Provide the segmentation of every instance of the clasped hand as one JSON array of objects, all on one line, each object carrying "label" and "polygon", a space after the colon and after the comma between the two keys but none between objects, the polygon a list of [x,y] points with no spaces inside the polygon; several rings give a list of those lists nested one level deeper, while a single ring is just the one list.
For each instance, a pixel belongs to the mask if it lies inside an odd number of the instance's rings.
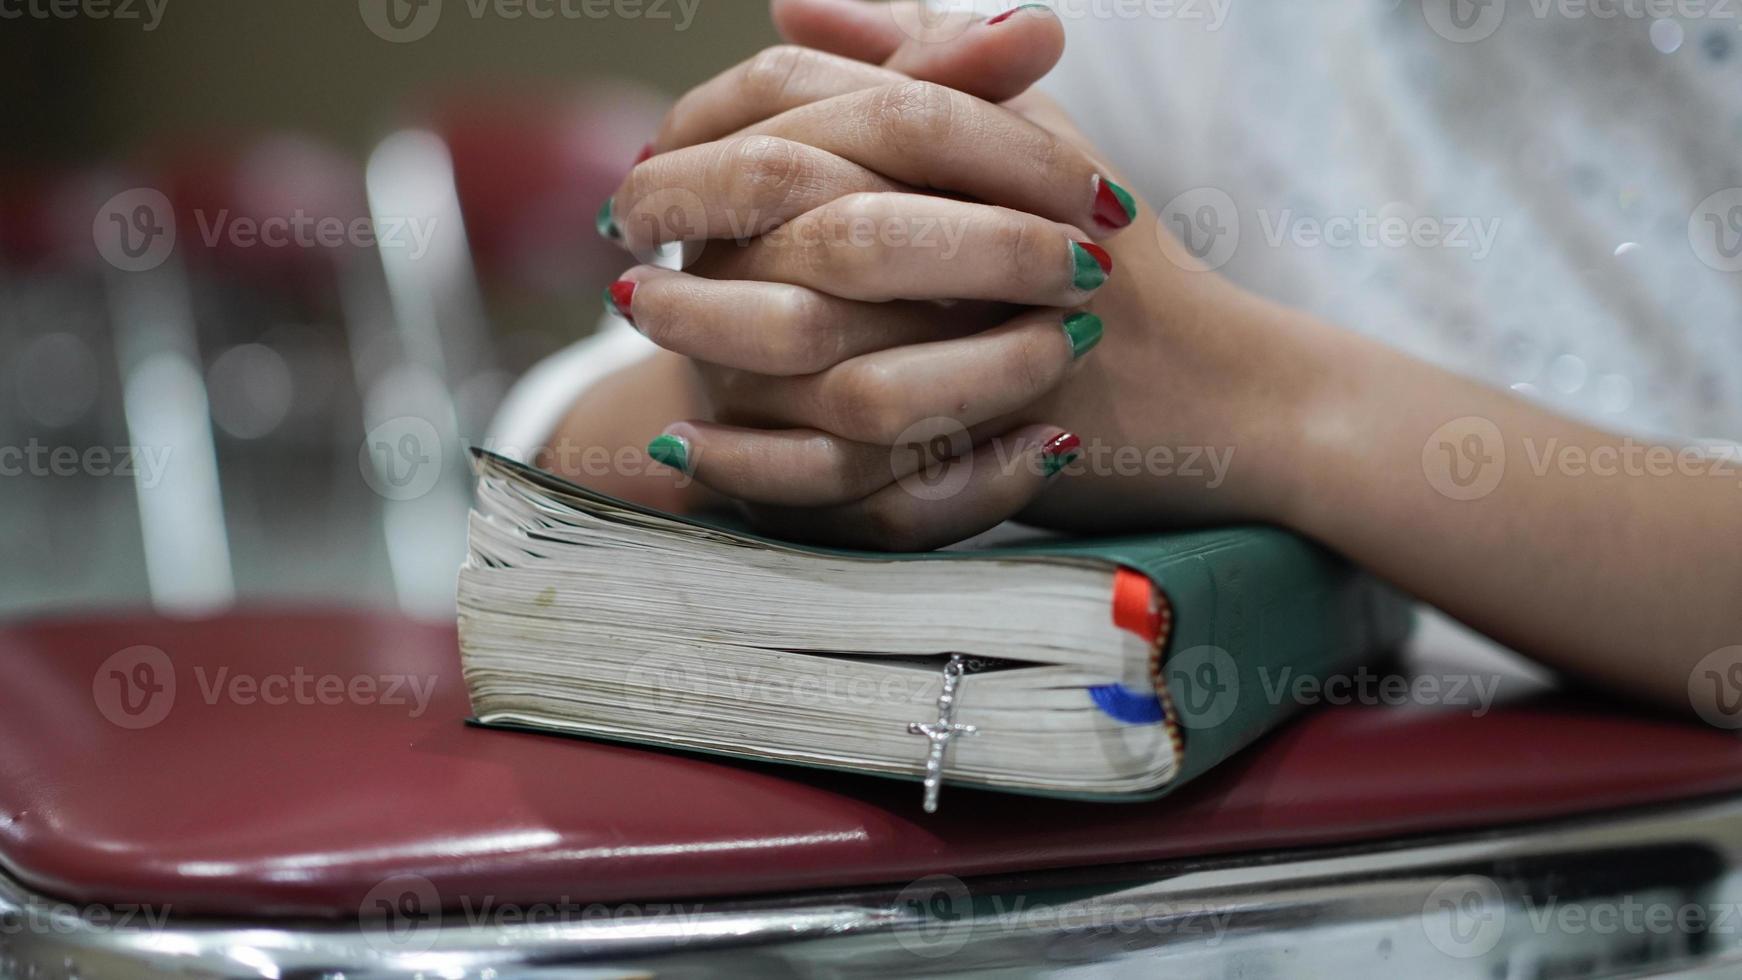
[{"label": "clasped hand", "polygon": [[[742,505],[756,524],[787,537],[853,547],[907,550],[943,546],[1011,518],[1079,530],[1171,524],[1214,517],[1276,519],[1286,499],[1287,400],[1304,398],[1296,338],[1276,326],[1275,311],[1198,266],[1055,105],[1024,88],[1057,60],[1064,38],[1057,19],[1045,7],[948,26],[943,40],[872,31],[834,44],[843,54],[796,45],[770,49],[686,94],[600,215],[600,230],[640,256],[681,241],[690,259],[681,272],[642,263],[608,290],[610,305],[653,342],[693,362],[712,416],[674,421],[650,447],[652,455]],[[1229,471],[1211,486],[1156,467],[1115,467],[1114,458],[1153,459],[1158,448],[1225,454]]]}]

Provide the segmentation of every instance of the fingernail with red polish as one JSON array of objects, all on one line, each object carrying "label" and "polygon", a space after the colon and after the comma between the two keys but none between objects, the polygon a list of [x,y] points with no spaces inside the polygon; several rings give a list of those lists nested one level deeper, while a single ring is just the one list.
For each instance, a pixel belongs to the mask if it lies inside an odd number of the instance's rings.
[{"label": "fingernail with red polish", "polygon": [[1092,180],[1094,187],[1093,215],[1097,225],[1106,230],[1116,230],[1128,226],[1135,219],[1137,212],[1136,202],[1130,193],[1117,184],[1097,174]]},{"label": "fingernail with red polish", "polygon": [[996,15],[986,21],[987,27],[1003,23],[1022,11],[1029,10],[1050,9],[1047,3],[1025,3]]},{"label": "fingernail with red polish", "polygon": [[631,280],[621,279],[607,287],[605,298],[607,306],[612,312],[626,320],[633,326],[635,322],[632,312],[632,303],[638,284]]},{"label": "fingernail with red polish", "polygon": [[1041,447],[1041,458],[1044,475],[1049,479],[1056,476],[1081,456],[1081,440],[1074,434],[1066,432],[1055,437]]},{"label": "fingernail with red polish", "polygon": [[654,143],[649,142],[640,150],[634,162],[637,166],[651,158],[655,153]]},{"label": "fingernail with red polish", "polygon": [[1073,265],[1073,286],[1078,290],[1091,291],[1103,285],[1113,269],[1113,259],[1105,249],[1093,243],[1077,241],[1072,241],[1071,246]]}]

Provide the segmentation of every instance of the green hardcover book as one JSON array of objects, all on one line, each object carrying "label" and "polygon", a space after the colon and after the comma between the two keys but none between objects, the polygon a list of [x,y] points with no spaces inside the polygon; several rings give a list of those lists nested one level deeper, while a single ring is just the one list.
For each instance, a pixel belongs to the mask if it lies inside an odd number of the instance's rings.
[{"label": "green hardcover book", "polygon": [[1035,533],[923,554],[847,552],[796,545],[619,501],[490,453],[473,451],[478,490],[458,592],[461,653],[475,716],[482,723],[925,781],[928,810],[942,784],[1105,800],[1153,799],[1228,757],[1294,712],[1296,685],[1341,674],[1393,652],[1411,626],[1407,601],[1330,553],[1286,531],[1259,526],[1116,538],[1076,539]]}]

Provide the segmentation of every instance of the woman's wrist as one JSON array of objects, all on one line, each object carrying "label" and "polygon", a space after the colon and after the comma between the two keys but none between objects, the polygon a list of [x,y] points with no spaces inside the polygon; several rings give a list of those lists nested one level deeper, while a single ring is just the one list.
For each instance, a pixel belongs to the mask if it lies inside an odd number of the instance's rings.
[{"label": "woman's wrist", "polygon": [[1165,482],[1144,494],[1156,522],[1253,520],[1298,527],[1310,519],[1313,499],[1323,494],[1332,457],[1349,458],[1350,425],[1361,382],[1345,358],[1351,343],[1362,340],[1315,318],[1247,292],[1212,272],[1190,269],[1189,259],[1165,254],[1166,241],[1144,257],[1150,272],[1141,291],[1142,318],[1151,336],[1146,357],[1158,378],[1147,413],[1154,421],[1150,442],[1225,460],[1225,477],[1202,499],[1202,513],[1181,512],[1181,494]]},{"label": "woman's wrist", "polygon": [[1250,474],[1259,519],[1311,534],[1317,505],[1349,475],[1348,464],[1358,436],[1351,422],[1358,417],[1364,386],[1355,365],[1345,358],[1352,336],[1305,313],[1249,296],[1238,305],[1239,315],[1248,320],[1253,350],[1260,371],[1245,381],[1257,403],[1247,409],[1255,420]]},{"label": "woman's wrist", "polygon": [[1302,366],[1311,371],[1312,385],[1300,400],[1292,423],[1291,449],[1287,455],[1288,475],[1276,522],[1338,549],[1349,548],[1351,532],[1373,520],[1375,506],[1427,487],[1418,462],[1422,442],[1438,423],[1436,411],[1427,407],[1447,380],[1445,373],[1375,340],[1295,311],[1287,311],[1298,346],[1309,352]]}]

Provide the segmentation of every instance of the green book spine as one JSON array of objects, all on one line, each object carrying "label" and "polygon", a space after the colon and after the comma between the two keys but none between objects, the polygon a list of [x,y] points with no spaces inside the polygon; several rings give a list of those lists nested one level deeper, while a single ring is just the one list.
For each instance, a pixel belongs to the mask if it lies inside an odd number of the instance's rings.
[{"label": "green book spine", "polygon": [[1171,608],[1169,635],[1162,639],[1162,696],[1178,726],[1184,749],[1183,767],[1163,792],[1169,791],[1245,747],[1302,707],[1295,691],[1388,655],[1406,640],[1413,620],[1408,600],[1327,550],[1289,532],[1267,526],[1244,526],[1140,538],[1066,542],[1040,549],[1052,553],[1114,562],[1142,573],[1160,589]]}]

